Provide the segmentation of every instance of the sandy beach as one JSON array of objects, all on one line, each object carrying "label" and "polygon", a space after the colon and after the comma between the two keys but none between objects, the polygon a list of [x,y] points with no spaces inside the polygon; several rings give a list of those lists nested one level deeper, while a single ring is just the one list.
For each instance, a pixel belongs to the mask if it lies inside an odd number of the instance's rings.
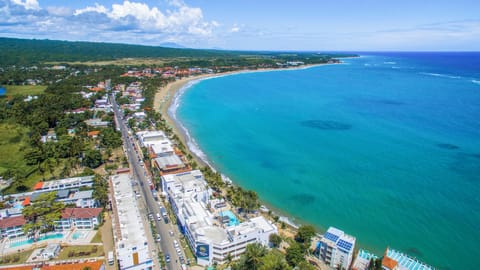
[{"label": "sandy beach", "polygon": [[205,165],[205,162],[190,149],[187,139],[186,131],[182,129],[179,125],[172,117],[169,113],[169,108],[174,100],[178,91],[184,87],[188,83],[192,81],[199,80],[211,77],[220,76],[225,75],[230,73],[223,73],[221,74],[204,74],[196,76],[186,77],[167,84],[166,86],[159,88],[155,95],[154,102],[154,109],[161,113],[163,118],[165,119],[167,123],[172,129],[174,133],[178,136],[182,143],[186,146],[186,150],[194,157],[197,163],[201,165]]},{"label": "sandy beach", "polygon": [[265,72],[280,71],[300,69],[310,68],[318,66],[331,65],[329,64],[315,64],[311,65],[307,65],[296,67],[268,69],[248,70],[243,70],[220,73],[212,74],[205,74],[194,76],[186,77],[167,84],[166,86],[159,88],[154,97],[154,109],[161,113],[163,117],[171,128],[172,128],[174,133],[179,137],[182,143],[186,146],[187,150],[196,160],[201,165],[205,165],[205,160],[198,156],[198,153],[194,153],[190,147],[193,146],[188,144],[186,131],[179,126],[180,124],[175,121],[169,113],[169,109],[179,90],[183,88],[186,84],[190,82],[207,78],[225,76],[239,73],[254,72]]}]

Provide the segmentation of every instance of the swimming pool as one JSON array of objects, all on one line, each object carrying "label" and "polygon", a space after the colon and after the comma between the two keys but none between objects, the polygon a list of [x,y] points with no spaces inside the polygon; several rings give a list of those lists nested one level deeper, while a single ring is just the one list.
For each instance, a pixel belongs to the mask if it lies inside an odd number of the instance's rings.
[{"label": "swimming pool", "polygon": [[72,234],[72,239],[75,240],[82,239],[86,238],[87,234],[87,232],[79,232],[77,231]]},{"label": "swimming pool", "polygon": [[235,215],[234,213],[229,210],[224,211],[220,212],[220,216],[228,216],[230,220],[228,224],[228,226],[235,226],[240,224],[239,220],[238,219]]},{"label": "swimming pool", "polygon": [[[54,233],[56,234],[51,234],[43,235],[38,238],[37,243],[44,240],[59,239],[63,238],[65,236],[61,233]],[[19,247],[24,245],[28,245],[34,243],[32,238],[28,239],[27,239],[19,241],[11,242],[9,246],[11,248]]]}]

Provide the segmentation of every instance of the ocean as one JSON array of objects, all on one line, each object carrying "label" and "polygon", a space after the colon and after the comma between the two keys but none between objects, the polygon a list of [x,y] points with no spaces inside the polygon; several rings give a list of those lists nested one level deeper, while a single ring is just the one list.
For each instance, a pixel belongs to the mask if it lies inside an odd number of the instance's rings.
[{"label": "ocean", "polygon": [[440,269],[475,269],[480,255],[480,124],[480,53],[361,53],[359,58],[343,59],[343,64],[317,66],[304,69],[281,71],[244,73],[204,80],[190,85],[176,101],[176,117],[186,129],[193,140],[195,151],[205,156],[210,164],[244,188],[255,190],[266,204],[287,214],[297,222],[313,224],[322,232],[330,226],[335,226],[356,237],[359,246],[381,255],[387,246],[404,252]]}]

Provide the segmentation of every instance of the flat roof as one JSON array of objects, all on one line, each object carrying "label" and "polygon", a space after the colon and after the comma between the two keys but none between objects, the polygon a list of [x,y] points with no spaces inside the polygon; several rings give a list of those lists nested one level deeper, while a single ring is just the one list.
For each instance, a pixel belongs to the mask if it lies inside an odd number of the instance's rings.
[{"label": "flat roof", "polygon": [[171,155],[158,157],[154,159],[158,167],[163,170],[171,168],[185,167],[185,165],[183,162],[177,155],[173,154]]},{"label": "flat roof", "polygon": [[390,258],[394,260],[400,265],[405,268],[409,270],[432,270],[436,269],[408,255],[393,249],[387,248],[386,253],[386,257]]},{"label": "flat roof", "polygon": [[169,152],[173,152],[174,150],[172,144],[170,140],[161,140],[157,142],[159,143],[152,144],[151,147],[152,151],[156,154],[166,153]]},{"label": "flat roof", "polygon": [[114,199],[116,204],[118,220],[116,226],[119,226],[120,230],[120,235],[116,242],[117,250],[121,249],[132,250],[134,247],[138,249],[147,245],[147,240],[145,231],[142,221],[141,223],[142,218],[138,209],[133,188],[131,184],[132,180],[128,174],[119,174],[112,176],[112,179],[114,195]]},{"label": "flat roof", "polygon": [[92,175],[93,176],[76,177],[72,178],[68,178],[37,183],[34,188],[37,190],[40,189],[49,189],[49,188],[58,186],[63,185],[63,186],[67,185],[80,184],[78,185],[84,184],[88,184],[93,183],[93,180],[94,176]]},{"label": "flat roof", "polygon": [[196,241],[202,241],[209,242],[220,245],[229,243],[239,239],[235,236],[245,235],[260,229],[264,232],[275,232],[277,228],[262,216],[255,217],[246,222],[241,223],[235,226],[223,227],[220,222],[215,222],[215,215],[208,210],[206,206],[210,200],[210,196],[212,192],[207,186],[202,173],[198,170],[183,173],[166,175],[162,177],[169,189],[166,191],[175,202],[178,208],[180,219],[185,222]]}]

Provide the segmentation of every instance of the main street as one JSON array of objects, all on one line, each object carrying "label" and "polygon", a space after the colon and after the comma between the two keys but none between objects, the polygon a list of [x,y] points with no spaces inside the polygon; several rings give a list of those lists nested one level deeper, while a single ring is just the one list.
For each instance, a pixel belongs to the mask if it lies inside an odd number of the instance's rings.
[{"label": "main street", "polygon": [[[169,254],[171,258],[170,262],[165,264],[167,269],[172,270],[182,269],[178,255],[175,249],[173,240],[176,239],[178,243],[181,243],[178,238],[178,234],[170,235],[168,231],[175,231],[172,222],[167,223],[166,225],[162,217],[159,221],[157,218],[157,213],[160,213],[160,206],[165,207],[160,200],[156,201],[150,189],[149,181],[153,181],[152,179],[148,179],[146,169],[142,166],[143,162],[141,159],[141,149],[137,149],[133,142],[133,138],[129,134],[120,112],[113,93],[111,95],[111,101],[117,124],[117,126],[121,132],[127,157],[129,161],[131,172],[135,181],[138,181],[148,212],[153,214],[153,220],[155,228],[154,236],[158,233],[161,237],[159,244],[164,254]],[[159,255],[157,254],[152,254],[152,257]],[[163,264],[162,267],[166,267]],[[149,237],[148,239],[153,239]]]}]

